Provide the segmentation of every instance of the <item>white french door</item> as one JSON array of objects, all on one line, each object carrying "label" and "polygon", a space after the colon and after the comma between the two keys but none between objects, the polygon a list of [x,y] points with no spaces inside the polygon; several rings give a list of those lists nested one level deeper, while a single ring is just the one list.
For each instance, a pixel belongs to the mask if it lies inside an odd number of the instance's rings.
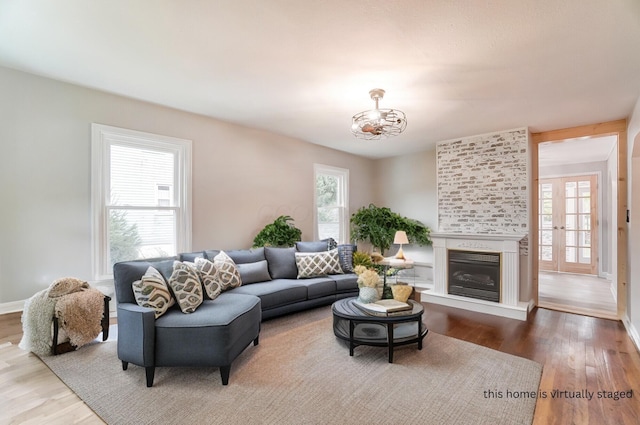
[{"label": "white french door", "polygon": [[597,196],[597,182],[596,175],[585,175],[547,179],[539,179],[539,204],[538,208],[539,232],[539,266],[540,270],[590,274],[597,273]]}]

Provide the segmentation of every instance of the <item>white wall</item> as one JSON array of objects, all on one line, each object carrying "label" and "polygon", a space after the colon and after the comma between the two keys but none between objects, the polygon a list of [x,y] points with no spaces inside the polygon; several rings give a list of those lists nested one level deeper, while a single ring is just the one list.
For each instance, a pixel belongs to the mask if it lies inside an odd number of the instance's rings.
[{"label": "white wall", "polygon": [[[418,220],[429,227],[435,232],[438,228],[438,210],[436,152],[434,148],[433,150],[395,157],[376,160],[375,169],[376,205],[389,207],[395,212],[407,217]],[[402,248],[407,256],[415,261],[432,263],[433,259],[433,251],[431,247],[423,247],[412,245]]]},{"label": "white wall", "polygon": [[628,225],[628,235],[627,304],[627,318],[625,318],[625,324],[639,350],[640,348],[640,264],[637,260],[640,256],[640,99],[639,97],[629,121],[627,129],[628,143],[628,174],[629,178],[628,191],[628,204],[630,208],[630,221]]},{"label": "white wall", "polygon": [[193,249],[220,248],[248,248],[257,232],[280,214],[291,214],[307,241],[313,238],[313,162],[350,169],[350,210],[354,210],[374,200],[372,180],[374,161],[271,133],[230,124],[206,117],[113,95],[0,67],[0,146],[3,150],[0,175],[0,304],[26,299],[59,277],[72,276],[91,281],[90,186],[90,124],[96,123],[193,140]]}]

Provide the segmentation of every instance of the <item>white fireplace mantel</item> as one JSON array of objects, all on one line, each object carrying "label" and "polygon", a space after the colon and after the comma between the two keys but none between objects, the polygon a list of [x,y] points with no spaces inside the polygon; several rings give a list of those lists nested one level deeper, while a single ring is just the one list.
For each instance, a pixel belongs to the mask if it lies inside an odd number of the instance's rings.
[{"label": "white fireplace mantel", "polygon": [[[474,311],[522,320],[526,320],[529,309],[529,303],[519,301],[520,275],[520,241],[527,235],[521,234],[476,234],[454,233],[432,233],[431,238],[433,243],[434,257],[433,271],[434,289],[423,293],[422,300],[426,302],[430,302]],[[499,303],[472,298],[448,294],[448,256],[447,251],[450,249],[483,252],[499,252],[501,256],[501,298]]]}]

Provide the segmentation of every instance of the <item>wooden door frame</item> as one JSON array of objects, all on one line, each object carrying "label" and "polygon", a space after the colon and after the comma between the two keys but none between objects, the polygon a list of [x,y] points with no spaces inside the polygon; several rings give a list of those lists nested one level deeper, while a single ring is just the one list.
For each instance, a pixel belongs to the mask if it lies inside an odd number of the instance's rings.
[{"label": "wooden door frame", "polygon": [[628,260],[626,215],[628,207],[627,194],[627,119],[620,120],[543,132],[531,133],[531,183],[530,204],[536,211],[531,213],[530,250],[532,270],[532,298],[535,304],[538,305],[538,275],[539,271],[538,258],[538,252],[539,246],[537,236],[539,231],[537,218],[538,210],[538,192],[539,176],[538,145],[544,142],[559,142],[569,139],[584,137],[617,136],[617,166],[618,170],[617,199],[617,229],[616,233],[617,247],[617,308],[618,320],[626,315],[627,293],[627,274]]}]

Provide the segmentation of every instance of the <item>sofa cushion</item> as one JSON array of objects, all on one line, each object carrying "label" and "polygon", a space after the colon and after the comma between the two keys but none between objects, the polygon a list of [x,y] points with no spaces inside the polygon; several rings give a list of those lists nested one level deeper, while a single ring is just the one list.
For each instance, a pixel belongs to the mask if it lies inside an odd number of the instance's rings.
[{"label": "sofa cushion", "polygon": [[336,282],[336,293],[357,292],[358,290],[358,286],[357,282],[358,276],[352,273],[348,273],[350,274],[334,275],[328,276]]},{"label": "sofa cushion", "polygon": [[265,247],[264,250],[265,256],[268,262],[268,267],[269,273],[272,279],[296,279],[298,273],[295,256],[295,247],[287,248]]},{"label": "sofa cushion", "polygon": [[193,313],[203,301],[202,287],[196,268],[179,261],[174,261],[174,270],[168,281],[170,287],[180,308],[183,313]]},{"label": "sofa cushion", "polygon": [[139,260],[116,263],[113,268],[114,276],[114,286],[118,303],[136,303],[136,299],[132,287],[133,282],[141,279],[149,267],[153,267],[158,271],[166,278],[170,276],[173,270],[173,263],[178,257],[169,257],[169,258],[150,260]]},{"label": "sofa cushion", "polygon": [[132,287],[136,302],[139,306],[154,309],[155,318],[162,316],[175,302],[164,278],[157,269],[147,265],[147,270],[140,280],[137,280],[132,283]]},{"label": "sofa cushion", "polygon": [[248,250],[233,250],[225,251],[228,256],[232,258],[236,265],[248,263],[252,263],[260,261],[265,260],[264,248],[261,247]]},{"label": "sofa cushion", "polygon": [[343,274],[339,261],[337,249],[323,252],[295,252],[295,259],[298,271],[297,278],[304,278],[329,275],[332,274]]},{"label": "sofa cushion", "polygon": [[218,282],[216,278],[216,269],[214,263],[202,257],[195,258],[195,266],[207,296],[211,300],[216,299],[222,291],[222,287]]},{"label": "sofa cushion", "polygon": [[268,264],[266,260],[259,261],[247,263],[236,264],[242,280],[242,285],[252,284],[257,282],[270,281],[271,277],[268,270]]},{"label": "sofa cushion", "polygon": [[242,282],[241,277],[235,263],[224,251],[220,251],[220,253],[214,257],[213,262],[216,270],[215,275],[216,282],[222,287],[222,291],[241,286]]},{"label": "sofa cushion", "polygon": [[337,286],[335,281],[329,277],[315,277],[313,278],[301,279],[297,281],[299,283],[303,285],[307,288],[307,299],[314,299],[332,295],[336,293]]},{"label": "sofa cushion", "polygon": [[261,300],[263,310],[307,300],[307,296],[308,292],[307,287],[302,284],[298,280],[286,279],[275,279],[271,281],[243,286],[231,290],[231,293],[238,294],[246,294],[258,296]]},{"label": "sofa cushion", "polygon": [[353,253],[357,250],[357,246],[353,244],[342,244],[337,246],[340,263],[342,269],[344,273],[349,273],[353,272]]}]

